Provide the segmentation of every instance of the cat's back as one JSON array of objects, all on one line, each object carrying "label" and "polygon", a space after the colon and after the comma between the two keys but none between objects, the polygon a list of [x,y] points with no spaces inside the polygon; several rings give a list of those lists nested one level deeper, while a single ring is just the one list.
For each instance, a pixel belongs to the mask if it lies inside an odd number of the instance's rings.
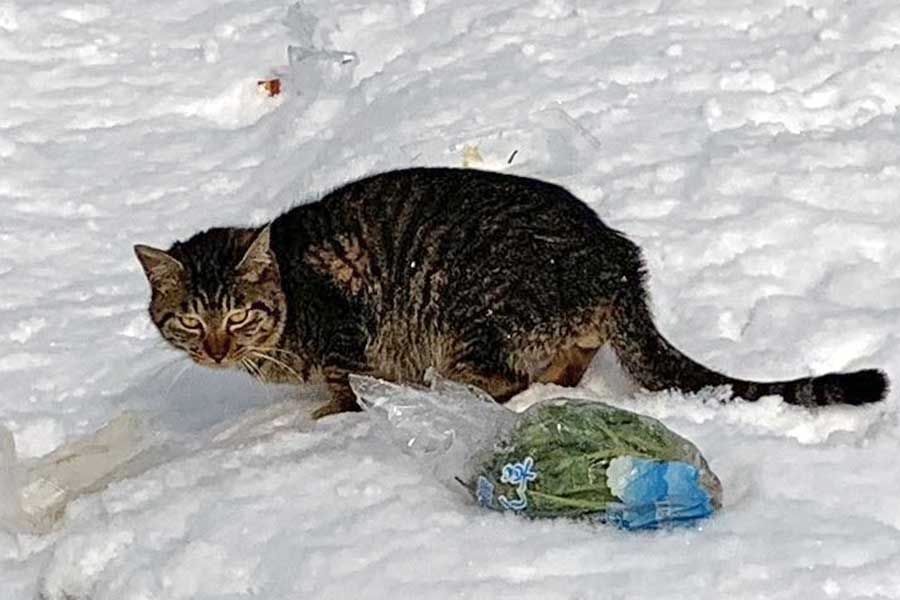
[{"label": "cat's back", "polygon": [[274,242],[284,253],[305,252],[307,247],[333,246],[338,254],[348,252],[350,256],[365,253],[379,271],[376,276],[402,278],[408,269],[436,264],[447,270],[459,270],[472,273],[474,264],[499,260],[511,272],[520,271],[539,260],[565,261],[577,255],[588,262],[626,260],[636,266],[637,249],[625,238],[602,222],[593,210],[562,186],[532,178],[482,170],[436,167],[418,167],[378,173],[353,181],[331,191],[316,202],[299,206],[278,217],[274,223]]},{"label": "cat's back", "polygon": [[448,168],[412,168],[375,174],[347,184],[327,194],[313,206],[316,235],[322,238],[323,251],[316,250],[314,261],[337,266],[338,277],[349,280],[348,291],[375,289],[379,302],[402,306],[446,304],[451,297],[458,305],[514,301],[524,304],[570,309],[594,302],[598,295],[607,295],[610,280],[632,275],[641,267],[637,248],[617,232],[605,226],[592,209],[561,186],[536,179],[486,171]]},{"label": "cat's back", "polygon": [[[437,167],[416,167],[374,174],[346,184],[326,195],[321,202],[324,208],[354,208],[393,217],[401,216],[404,212],[411,216],[416,212],[433,217],[437,213],[455,217],[463,221],[494,217],[508,223],[518,218],[533,217],[539,212],[548,212],[557,218],[567,215],[579,222],[594,225],[601,224],[594,213],[582,202],[564,188],[556,184],[532,178],[476,169]],[[535,211],[531,216],[527,211]]]},{"label": "cat's back", "polygon": [[383,265],[399,278],[407,274],[410,267],[433,265],[472,274],[476,263],[503,264],[508,272],[517,272],[543,260],[567,260],[573,253],[582,256],[591,249],[597,259],[611,253],[631,252],[632,244],[603,223],[592,209],[560,185],[532,178],[472,169],[418,167],[379,173],[347,184],[326,195],[317,205],[321,217],[379,254]]}]

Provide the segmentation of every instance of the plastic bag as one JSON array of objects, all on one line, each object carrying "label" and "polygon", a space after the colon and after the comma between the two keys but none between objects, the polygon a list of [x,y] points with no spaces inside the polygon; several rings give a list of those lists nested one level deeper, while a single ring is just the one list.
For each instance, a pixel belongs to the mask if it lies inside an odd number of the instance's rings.
[{"label": "plastic bag", "polygon": [[391,383],[367,377],[351,376],[351,384],[362,406],[406,452],[417,457],[445,483],[465,486],[482,507],[533,517],[571,517],[612,524],[630,530],[659,528],[694,523],[711,515],[721,504],[722,486],[696,447],[654,419],[596,402],[559,398],[540,402],[517,414],[503,407],[476,388],[455,383],[430,374],[430,388],[424,389]]}]

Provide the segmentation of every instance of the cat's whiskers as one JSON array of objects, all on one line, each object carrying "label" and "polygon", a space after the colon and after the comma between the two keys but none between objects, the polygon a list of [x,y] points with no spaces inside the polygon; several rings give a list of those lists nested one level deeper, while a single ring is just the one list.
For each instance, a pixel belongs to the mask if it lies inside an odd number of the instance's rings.
[{"label": "cat's whiskers", "polygon": [[168,401],[169,395],[174,387],[175,385],[184,374],[194,363],[187,361],[179,372],[175,376],[166,389],[163,396],[165,401]]},{"label": "cat's whiskers", "polygon": [[149,379],[155,379],[168,369],[180,363],[184,360],[184,356],[176,356],[171,359],[166,361],[146,377]]},{"label": "cat's whiskers", "polygon": [[284,349],[272,347],[258,347],[254,346],[248,348],[249,350],[263,353],[268,354],[272,353],[285,355],[289,358],[302,362],[303,360],[299,355],[291,351]]},{"label": "cat's whiskers", "polygon": [[251,375],[256,380],[256,375],[252,369],[246,358],[240,358],[237,362],[241,369]]},{"label": "cat's whiskers", "polygon": [[250,374],[255,384],[259,386],[263,391],[266,397],[267,401],[273,401],[274,398],[271,389],[267,386],[267,382],[264,375],[258,365],[250,358],[249,358],[244,355],[238,359],[239,364]]},{"label": "cat's whiskers", "polygon": [[254,364],[250,359],[245,357],[240,360],[240,363],[249,374],[258,382],[263,384],[266,383],[265,378],[261,370],[258,365]]},{"label": "cat's whiskers", "polygon": [[297,381],[302,383],[304,380],[297,371],[282,361],[260,351],[255,349],[251,349],[250,354],[257,358],[271,362],[293,376]]}]

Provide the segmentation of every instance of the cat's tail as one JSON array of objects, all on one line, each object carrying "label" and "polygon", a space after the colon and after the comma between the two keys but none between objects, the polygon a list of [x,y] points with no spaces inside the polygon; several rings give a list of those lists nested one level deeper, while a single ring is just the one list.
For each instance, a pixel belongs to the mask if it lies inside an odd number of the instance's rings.
[{"label": "cat's tail", "polygon": [[847,373],[834,373],[785,381],[759,382],[736,379],[707,368],[686,356],[667,341],[655,327],[642,286],[636,292],[625,292],[616,299],[610,315],[610,341],[625,371],[646,389],[653,391],[674,388],[691,393],[709,386],[730,386],[734,396],[753,402],[764,396],[778,395],[787,403],[811,407],[840,404],[859,405],[880,401],[885,397],[888,387],[888,379],[884,373],[874,368]]}]

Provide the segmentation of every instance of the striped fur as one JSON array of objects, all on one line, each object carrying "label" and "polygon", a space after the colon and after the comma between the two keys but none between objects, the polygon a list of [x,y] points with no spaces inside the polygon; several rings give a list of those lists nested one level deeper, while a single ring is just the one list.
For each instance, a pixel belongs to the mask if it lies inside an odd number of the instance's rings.
[{"label": "striped fur", "polygon": [[[349,372],[364,372],[395,380],[420,381],[429,366],[447,376],[482,387],[502,402],[535,381],[575,384],[600,345],[611,343],[626,371],[648,390],[675,388],[692,392],[707,386],[730,385],[735,395],[751,401],[773,393],[799,405],[858,404],[881,400],[887,387],[886,376],[875,370],[769,383],[743,381],[703,367],[678,351],[657,331],[648,308],[643,263],[637,246],[607,226],[588,207],[561,187],[533,179],[473,170],[415,168],[378,174],[343,186],[316,202],[292,208],[261,229],[213,228],[163,251],[141,246],[136,249],[153,288],[150,313],[165,338],[200,362],[240,367],[267,381],[325,381],[334,399],[319,415],[357,408],[346,381]],[[208,345],[205,338],[228,335],[227,316],[247,308],[256,320],[255,335]],[[203,320],[205,331],[185,337],[183,318],[186,312]]]}]

